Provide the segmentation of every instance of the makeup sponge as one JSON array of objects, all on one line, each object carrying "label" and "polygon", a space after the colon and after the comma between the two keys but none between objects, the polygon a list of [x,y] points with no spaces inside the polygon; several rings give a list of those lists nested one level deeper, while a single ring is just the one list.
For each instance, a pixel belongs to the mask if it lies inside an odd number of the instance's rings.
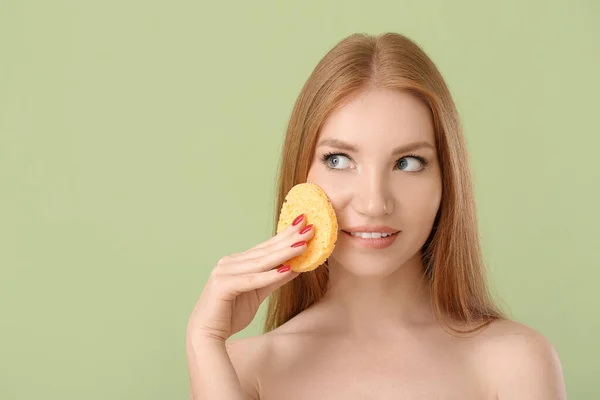
[{"label": "makeup sponge", "polygon": [[286,196],[280,212],[277,228],[277,234],[286,229],[298,215],[304,214],[308,224],[313,224],[314,234],[313,238],[308,241],[306,251],[302,254],[293,258],[284,264],[290,264],[291,270],[298,272],[305,272],[313,270],[323,264],[333,251],[338,235],[338,224],[334,209],[328,197],[320,187],[312,183],[301,183],[292,187]]}]

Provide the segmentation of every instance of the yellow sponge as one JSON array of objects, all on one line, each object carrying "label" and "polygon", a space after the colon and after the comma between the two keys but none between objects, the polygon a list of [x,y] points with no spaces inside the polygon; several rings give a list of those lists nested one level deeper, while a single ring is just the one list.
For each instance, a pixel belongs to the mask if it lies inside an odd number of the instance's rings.
[{"label": "yellow sponge", "polygon": [[312,183],[302,183],[294,186],[288,193],[282,206],[277,227],[277,233],[286,229],[298,215],[304,214],[308,224],[313,224],[314,236],[307,244],[307,248],[304,253],[291,259],[285,263],[290,265],[292,270],[298,272],[305,272],[313,270],[323,264],[333,251],[338,234],[338,224],[334,209],[327,196],[320,187]]}]

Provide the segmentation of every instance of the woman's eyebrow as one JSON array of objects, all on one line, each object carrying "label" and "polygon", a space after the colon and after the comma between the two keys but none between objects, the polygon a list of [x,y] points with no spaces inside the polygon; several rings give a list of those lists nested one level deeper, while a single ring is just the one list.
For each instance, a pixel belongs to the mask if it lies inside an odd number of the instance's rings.
[{"label": "woman's eyebrow", "polygon": [[[435,151],[435,146],[428,141],[417,141],[400,146],[394,149],[392,153],[394,155],[402,153],[413,151],[419,149],[428,148]],[[318,143],[316,147],[327,146],[337,148],[346,151],[358,153],[358,149],[353,145],[338,139],[323,139]]]}]

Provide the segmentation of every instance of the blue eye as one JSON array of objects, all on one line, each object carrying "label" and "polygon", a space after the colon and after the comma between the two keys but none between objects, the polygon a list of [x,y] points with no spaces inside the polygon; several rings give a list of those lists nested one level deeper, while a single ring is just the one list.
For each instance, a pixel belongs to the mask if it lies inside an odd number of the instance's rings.
[{"label": "blue eye", "polygon": [[343,169],[347,167],[347,163],[349,163],[349,158],[347,155],[340,153],[328,153],[323,155],[321,159],[324,164],[330,169]]},{"label": "blue eye", "polygon": [[[428,161],[422,157],[415,155],[408,155],[401,158],[396,162],[395,167],[402,171],[411,172],[420,172],[428,165]],[[335,170],[341,170],[347,168],[351,158],[347,154],[341,153],[326,153],[321,157],[321,161],[325,164],[328,169]]]},{"label": "blue eye", "polygon": [[[396,164],[398,168],[403,171],[407,170],[406,168],[411,169],[411,164],[408,160],[418,160],[418,164],[413,162],[415,170],[408,172],[417,172],[423,169],[427,165],[427,161],[423,158],[419,156],[414,155],[406,156],[398,160]],[[421,166],[418,165],[420,162]]]}]

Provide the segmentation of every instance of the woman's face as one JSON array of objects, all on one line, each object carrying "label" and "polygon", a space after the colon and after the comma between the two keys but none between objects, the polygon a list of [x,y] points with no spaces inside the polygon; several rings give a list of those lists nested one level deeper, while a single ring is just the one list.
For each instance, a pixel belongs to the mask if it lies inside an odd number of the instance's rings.
[{"label": "woman's face", "polygon": [[[420,250],[430,234],[440,203],[442,190],[440,169],[436,152],[433,122],[429,108],[420,100],[409,93],[377,89],[362,94],[333,113],[324,125],[319,136],[307,180],[320,186],[329,197],[336,212],[340,231],[334,252],[330,258],[352,273],[364,276],[388,275],[411,259],[420,259]],[[389,238],[362,234],[370,231],[393,234]]]}]

